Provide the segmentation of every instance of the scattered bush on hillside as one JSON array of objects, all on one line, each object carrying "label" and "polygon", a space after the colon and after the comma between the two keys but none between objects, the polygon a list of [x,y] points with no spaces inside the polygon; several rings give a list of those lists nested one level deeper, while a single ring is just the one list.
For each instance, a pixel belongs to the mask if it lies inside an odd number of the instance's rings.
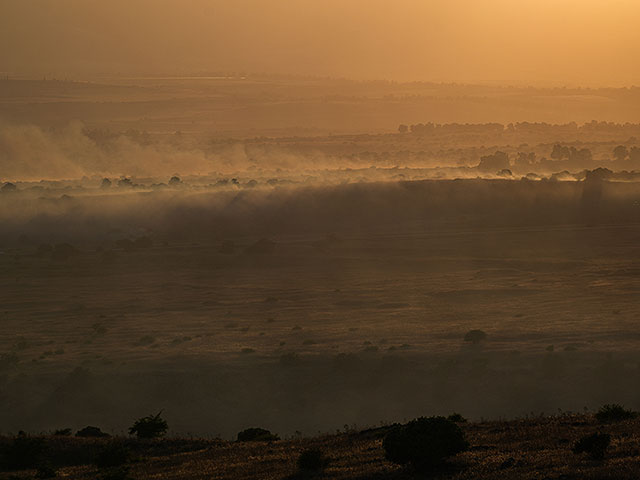
[{"label": "scattered bush on hillside", "polygon": [[161,416],[162,411],[155,415],[151,415],[138,419],[129,429],[129,434],[131,435],[135,434],[139,438],[158,438],[164,436],[168,428],[168,424]]},{"label": "scattered bush on hillside", "polygon": [[302,452],[298,458],[297,463],[298,469],[302,472],[318,472],[324,469],[328,465],[329,461],[322,451],[317,449],[309,449]]},{"label": "scattered bush on hillside", "polygon": [[98,438],[103,438],[110,437],[109,433],[102,432],[100,428],[93,426],[87,426],[77,432],[76,433],[75,437]]},{"label": "scattered bush on hillside", "polygon": [[457,423],[466,423],[467,421],[468,420],[459,413],[455,413],[456,412],[453,413],[447,417],[447,420]]},{"label": "scattered bush on hillside", "polygon": [[483,341],[487,339],[487,335],[484,331],[475,329],[476,330],[471,330],[465,334],[464,339],[465,342],[469,342],[476,345]]},{"label": "scattered bush on hillside", "polygon": [[241,442],[256,441],[274,441],[281,440],[277,434],[273,434],[268,430],[256,427],[252,427],[242,431],[237,434],[237,441]]},{"label": "scattered bush on hillside", "polygon": [[591,435],[584,436],[576,442],[573,448],[573,453],[578,454],[587,453],[592,459],[599,460],[603,459],[607,449],[610,444],[611,438],[609,434],[597,432]]},{"label": "scattered bush on hillside", "polygon": [[395,463],[403,465],[409,464],[419,471],[428,471],[443,464],[448,457],[464,451],[469,447],[463,432],[457,424],[443,417],[432,417],[426,418],[422,417],[412,421],[405,425],[394,428],[388,433],[383,442],[386,458]]},{"label": "scattered bush on hillside", "polygon": [[595,415],[596,419],[601,423],[613,423],[633,419],[637,417],[639,413],[625,409],[622,405],[616,404],[606,404],[601,407]]}]

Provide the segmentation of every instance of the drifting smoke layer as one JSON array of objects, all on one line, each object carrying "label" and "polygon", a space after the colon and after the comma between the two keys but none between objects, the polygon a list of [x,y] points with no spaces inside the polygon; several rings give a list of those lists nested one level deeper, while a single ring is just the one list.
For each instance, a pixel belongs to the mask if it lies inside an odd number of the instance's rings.
[{"label": "drifting smoke layer", "polygon": [[104,175],[119,175],[124,174],[143,175],[152,172],[159,175],[166,175],[178,171],[185,171],[191,173],[206,173],[213,169],[218,159],[206,158],[203,152],[181,151],[166,145],[141,145],[124,136],[119,136],[111,142],[108,149],[101,148],[85,134],[82,123],[73,123],[62,129],[49,132],[34,126],[0,125],[0,170],[2,177],[10,179],[79,178],[85,175],[99,174]]},{"label": "drifting smoke layer", "polygon": [[113,236],[108,232],[117,231],[125,235],[143,231],[159,240],[217,240],[238,236],[262,236],[315,233],[320,234],[335,231],[375,231],[381,228],[390,228],[394,230],[421,229],[452,222],[474,228],[495,225],[544,225],[628,221],[638,216],[639,182],[603,182],[596,174],[590,174],[585,181],[554,182],[469,179],[458,180],[364,183],[341,185],[287,186],[269,188],[205,190],[183,188],[138,192],[134,189],[112,187],[98,193],[62,194],[58,189],[53,195],[42,189],[1,193],[0,198],[0,219],[4,225],[0,240],[10,243],[22,234],[41,240],[98,243],[108,248]]},{"label": "drifting smoke layer", "polygon": [[344,159],[340,156],[329,157],[321,152],[310,152],[302,155],[277,148],[249,147],[243,143],[231,140],[213,148],[208,144],[184,139],[179,135],[150,138],[149,134],[131,131],[124,134],[86,130],[81,122],[74,122],[63,128],[46,130],[36,126],[0,124],[0,181],[30,181],[80,178],[84,176],[127,176],[156,178],[167,178],[172,175],[203,175],[232,174],[247,172],[294,170],[299,173],[309,169],[362,167],[369,166],[371,162]]}]

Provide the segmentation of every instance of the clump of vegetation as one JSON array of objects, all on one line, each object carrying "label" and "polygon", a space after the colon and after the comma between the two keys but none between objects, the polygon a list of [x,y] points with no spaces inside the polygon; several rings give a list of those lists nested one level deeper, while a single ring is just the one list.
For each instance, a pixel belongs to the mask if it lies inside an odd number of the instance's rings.
[{"label": "clump of vegetation", "polygon": [[487,336],[485,332],[481,330],[475,329],[476,330],[471,330],[465,334],[464,339],[465,342],[469,342],[476,345],[486,340]]},{"label": "clump of vegetation", "polygon": [[309,449],[302,452],[298,458],[297,463],[298,468],[300,471],[305,473],[309,472],[317,472],[321,471],[328,465],[329,461],[322,451],[317,449]]},{"label": "clump of vegetation", "polygon": [[155,343],[156,339],[152,336],[150,335],[146,335],[141,337],[134,343],[134,346],[149,346]]},{"label": "clump of vegetation", "polygon": [[162,411],[155,415],[151,415],[138,419],[129,429],[129,435],[135,435],[139,438],[146,438],[146,439],[163,437],[168,429],[168,424],[161,416]]},{"label": "clump of vegetation", "polygon": [[453,413],[447,417],[448,420],[457,423],[466,423],[467,421],[468,420],[459,413],[455,412]]},{"label": "clump of vegetation", "polygon": [[100,428],[93,426],[87,426],[77,432],[76,433],[75,437],[96,438],[103,438],[110,437],[109,433],[102,432]]},{"label": "clump of vegetation", "polygon": [[100,468],[108,468],[119,467],[129,462],[131,458],[131,453],[125,444],[121,441],[111,441],[103,446],[98,452],[94,460],[95,465]]},{"label": "clump of vegetation", "polygon": [[602,406],[595,415],[596,419],[601,423],[610,423],[619,422],[636,418],[639,413],[625,409],[622,405],[616,404],[607,404]]},{"label": "clump of vegetation", "polygon": [[268,430],[257,427],[253,427],[242,431],[237,434],[237,441],[241,442],[258,441],[275,441],[280,440],[278,435],[272,433]]},{"label": "clump of vegetation", "polygon": [[282,354],[279,358],[279,361],[281,365],[288,366],[294,366],[299,364],[301,360],[299,354],[295,352],[290,352]]},{"label": "clump of vegetation", "polygon": [[72,434],[72,429],[70,428],[65,428],[61,429],[58,429],[54,431],[54,436],[71,436]]},{"label": "clump of vegetation", "polygon": [[609,446],[611,441],[611,437],[609,434],[597,432],[593,434],[585,436],[576,442],[573,448],[573,453],[578,454],[587,453],[592,459],[599,460],[603,459]]},{"label": "clump of vegetation", "polygon": [[448,457],[464,451],[469,447],[463,432],[457,424],[443,417],[418,418],[404,425],[393,428],[384,439],[383,445],[387,459],[397,464],[413,466],[417,471],[428,471],[443,464]]}]

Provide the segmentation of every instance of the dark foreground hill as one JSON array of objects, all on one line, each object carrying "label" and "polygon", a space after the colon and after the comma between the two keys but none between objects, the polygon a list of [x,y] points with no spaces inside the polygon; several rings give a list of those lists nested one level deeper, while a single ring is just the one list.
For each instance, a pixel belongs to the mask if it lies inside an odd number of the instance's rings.
[{"label": "dark foreground hill", "polygon": [[[10,450],[16,439],[3,437],[0,442],[5,453],[5,461],[14,462],[14,468],[0,474],[0,478],[43,478],[55,472],[58,478],[119,480],[132,479],[281,479],[312,478],[351,479],[401,479],[426,478],[408,469],[390,463],[385,458],[382,442],[389,428],[383,427],[361,431],[353,431],[306,439],[292,439],[270,442],[229,442],[218,440],[172,439],[144,441],[131,439],[87,439],[68,437],[45,437],[41,439],[50,467],[23,469],[15,465],[20,452]],[[640,473],[640,420],[631,420],[603,425],[590,415],[563,415],[559,417],[461,424],[470,445],[469,450],[452,458],[449,463],[428,478],[465,479],[637,479]],[[593,459],[586,454],[573,454],[573,447],[579,439],[597,432],[610,434],[611,443],[602,460]],[[297,462],[300,453],[308,449],[320,449],[330,460],[323,472],[305,475],[299,472]],[[115,443],[126,450],[130,459],[124,467],[99,468],[94,464],[96,455],[106,447]],[[23,467],[34,461],[27,453]],[[33,442],[33,436],[23,438]]]}]

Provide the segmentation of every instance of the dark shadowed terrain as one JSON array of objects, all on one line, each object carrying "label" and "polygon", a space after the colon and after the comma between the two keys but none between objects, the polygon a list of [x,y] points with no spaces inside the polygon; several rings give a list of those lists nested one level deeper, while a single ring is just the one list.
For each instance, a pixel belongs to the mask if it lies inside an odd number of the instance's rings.
[{"label": "dark shadowed terrain", "polygon": [[[285,434],[327,432],[347,424],[368,425],[457,410],[474,419],[512,417],[561,409],[577,411],[615,400],[636,407],[639,398],[627,382],[638,373],[637,295],[640,288],[638,184],[595,180],[563,182],[481,179],[347,184],[338,186],[143,191],[86,189],[78,194],[32,197],[31,189],[2,194],[5,215],[0,260],[2,290],[2,426],[6,431],[50,429],[96,423],[113,432],[122,432],[129,417],[163,408],[175,434],[219,435],[229,439],[238,429],[260,423]],[[472,328],[486,331],[486,339],[475,345],[462,339]]]}]

